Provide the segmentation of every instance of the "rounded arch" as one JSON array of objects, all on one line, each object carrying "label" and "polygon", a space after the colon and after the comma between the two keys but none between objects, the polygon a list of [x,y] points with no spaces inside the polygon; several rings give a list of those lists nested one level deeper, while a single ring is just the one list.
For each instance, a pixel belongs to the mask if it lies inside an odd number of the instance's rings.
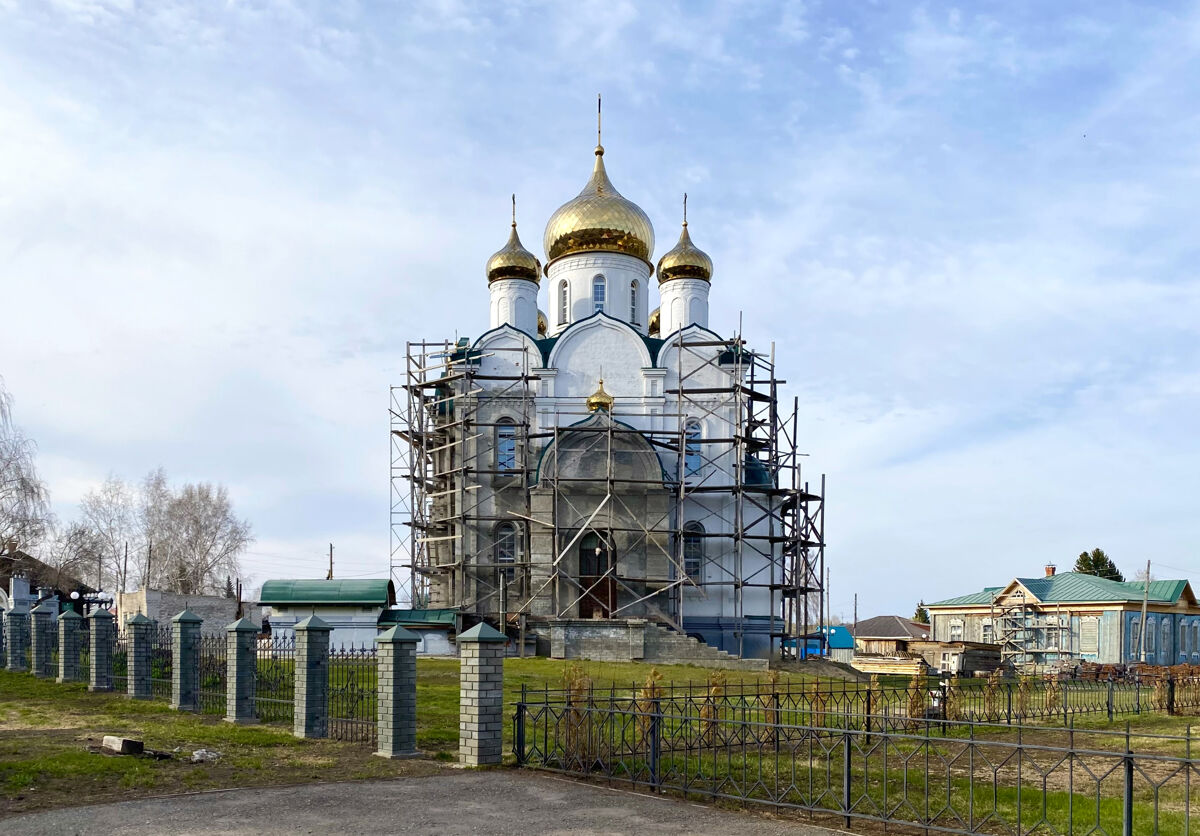
[{"label": "rounded arch", "polygon": [[615,425],[622,430],[634,430],[632,426],[611,420],[605,413],[599,412],[591,417],[558,432],[558,437],[543,448],[536,468],[535,481],[539,487],[548,487],[557,479],[576,479],[608,476],[611,456],[611,479],[623,489],[635,491],[664,486],[665,474],[657,453],[646,437],[638,431],[614,433],[609,448],[609,434],[603,431],[608,425]]},{"label": "rounded arch", "polygon": [[575,323],[560,335],[553,347],[547,362],[547,367],[562,369],[564,359],[574,352],[581,340],[585,340],[596,330],[609,329],[625,335],[628,349],[637,355],[636,365],[631,368],[646,368],[654,366],[654,360],[646,343],[630,324],[603,313],[596,313]]}]

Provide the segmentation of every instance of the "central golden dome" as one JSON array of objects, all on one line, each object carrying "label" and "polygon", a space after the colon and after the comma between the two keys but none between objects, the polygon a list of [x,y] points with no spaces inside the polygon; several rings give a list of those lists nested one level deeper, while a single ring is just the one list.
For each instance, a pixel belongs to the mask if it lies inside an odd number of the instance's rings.
[{"label": "central golden dome", "polygon": [[569,254],[595,251],[616,252],[633,256],[653,267],[650,259],[654,246],[654,234],[650,219],[640,207],[620,195],[608,178],[603,161],[604,148],[597,145],[594,170],[591,178],[579,195],[556,210],[548,221],[544,238],[548,269],[551,262]]}]

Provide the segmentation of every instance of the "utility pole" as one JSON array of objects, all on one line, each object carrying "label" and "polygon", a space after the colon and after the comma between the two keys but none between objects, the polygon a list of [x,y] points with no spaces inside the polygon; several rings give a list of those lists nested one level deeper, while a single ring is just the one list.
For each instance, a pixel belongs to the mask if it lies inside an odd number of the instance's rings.
[{"label": "utility pole", "polygon": [[124,558],[120,586],[120,590],[123,594],[126,590],[126,585],[128,566],[128,541],[125,541]]},{"label": "utility pole", "polygon": [[857,593],[854,593],[853,600],[853,624],[854,634],[857,634],[858,617],[857,598]]},{"label": "utility pole", "polygon": [[142,584],[143,588],[148,589],[149,585],[151,569],[152,551],[152,540],[148,539],[147,548],[147,559]]},{"label": "utility pole", "polygon": [[1146,636],[1148,593],[1150,582],[1150,574],[1151,564],[1149,559],[1147,562],[1143,599],[1141,613],[1140,640],[1139,659],[1141,663],[1146,663]]},{"label": "utility pole", "polygon": [[326,580],[333,580],[334,575],[333,572],[333,552],[334,548],[332,542],[329,545],[329,567],[327,576]]}]

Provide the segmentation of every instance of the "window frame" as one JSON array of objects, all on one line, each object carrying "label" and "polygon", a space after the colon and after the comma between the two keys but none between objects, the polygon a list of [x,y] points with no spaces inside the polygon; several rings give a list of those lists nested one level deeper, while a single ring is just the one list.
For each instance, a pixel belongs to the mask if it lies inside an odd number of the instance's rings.
[{"label": "window frame", "polygon": [[630,324],[638,325],[638,306],[639,296],[638,298],[639,284],[635,278],[630,284]]},{"label": "window frame", "polygon": [[598,313],[605,312],[607,303],[607,281],[604,275],[598,274],[592,278],[592,299],[593,313]]},{"label": "window frame", "polygon": [[703,438],[703,426],[699,419],[691,417],[684,420],[683,441],[684,474],[685,478],[699,475],[703,468],[703,458],[698,440]]},{"label": "window frame", "polygon": [[[703,583],[703,568],[705,556],[705,540],[704,535],[706,531],[702,523],[695,521],[690,521],[684,524],[681,534],[682,538],[682,564],[685,575],[697,583]],[[695,551],[689,554],[691,550]]]},{"label": "window frame", "polygon": [[496,471],[517,472],[517,424],[512,418],[505,416],[498,419],[494,431],[495,453],[495,467]]},{"label": "window frame", "polygon": [[498,522],[493,530],[493,543],[492,556],[496,569],[497,584],[502,576],[508,585],[513,583],[516,577],[516,564],[521,550],[520,535],[520,527],[515,523],[506,521]]},{"label": "window frame", "polygon": [[559,324],[564,325],[568,323],[569,309],[569,289],[567,280],[561,280],[559,287]]}]

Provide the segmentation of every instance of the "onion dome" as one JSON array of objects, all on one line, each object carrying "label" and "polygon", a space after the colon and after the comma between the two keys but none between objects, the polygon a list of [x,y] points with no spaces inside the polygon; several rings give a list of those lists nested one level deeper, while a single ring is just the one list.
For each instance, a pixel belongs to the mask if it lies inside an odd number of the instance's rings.
[{"label": "onion dome", "polygon": [[590,412],[594,412],[601,410],[611,413],[615,398],[606,392],[603,386],[603,379],[599,379],[598,389],[591,395],[587,399],[587,407]]},{"label": "onion dome", "polygon": [[713,264],[711,258],[692,243],[688,230],[688,221],[684,220],[680,237],[678,243],[659,260],[657,270],[660,283],[678,278],[692,278],[710,281],[713,270]]},{"label": "onion dome", "polygon": [[603,161],[604,147],[598,144],[595,151],[596,158],[592,176],[578,196],[564,204],[552,214],[546,226],[544,243],[548,263],[573,253],[600,251],[622,253],[636,257],[652,267],[650,260],[654,246],[654,234],[650,219],[640,207],[621,196],[609,180]]},{"label": "onion dome", "polygon": [[490,257],[486,266],[486,272],[489,283],[503,279],[522,279],[539,283],[541,266],[537,258],[523,247],[518,235],[515,214],[515,194],[513,200],[513,217],[509,239],[505,246]]},{"label": "onion dome", "polygon": [[539,337],[545,337],[548,331],[548,321],[544,312],[538,309],[537,316],[537,333]]},{"label": "onion dome", "polygon": [[648,327],[648,336],[659,336],[661,329],[661,308],[656,308],[649,314]]}]

